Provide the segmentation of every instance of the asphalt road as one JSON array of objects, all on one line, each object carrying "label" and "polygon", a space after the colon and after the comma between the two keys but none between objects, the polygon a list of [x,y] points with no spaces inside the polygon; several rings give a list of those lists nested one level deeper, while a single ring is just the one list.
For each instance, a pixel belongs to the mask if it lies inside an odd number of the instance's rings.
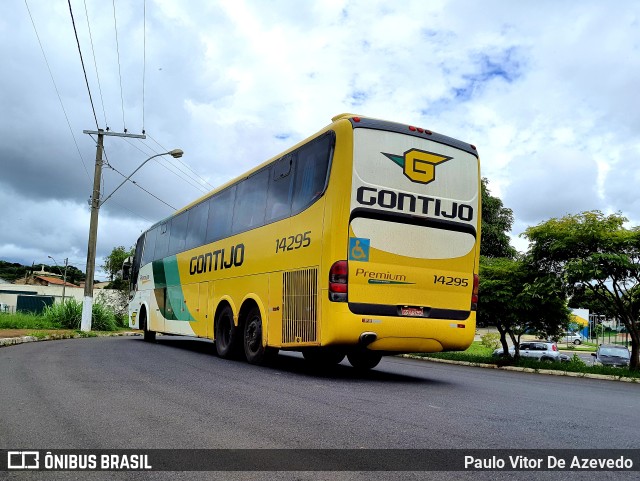
[{"label": "asphalt road", "polygon": [[[525,448],[574,449],[640,447],[640,388],[638,384],[533,374],[449,365],[393,357],[384,359],[374,371],[360,375],[345,362],[327,373],[312,372],[298,354],[281,354],[272,367],[254,367],[243,362],[223,360],[212,355],[212,342],[164,336],[155,344],[144,343],[138,336],[31,343],[0,349],[0,449],[229,448],[422,448],[442,449]],[[329,476],[301,472],[266,474],[264,479],[557,479],[637,479],[637,473],[517,473],[480,472],[470,473],[333,473]],[[149,479],[206,479],[205,473],[56,473],[56,478],[30,472],[41,479]],[[256,473],[218,473],[217,479],[257,479]],[[14,479],[24,479],[21,472]]]}]

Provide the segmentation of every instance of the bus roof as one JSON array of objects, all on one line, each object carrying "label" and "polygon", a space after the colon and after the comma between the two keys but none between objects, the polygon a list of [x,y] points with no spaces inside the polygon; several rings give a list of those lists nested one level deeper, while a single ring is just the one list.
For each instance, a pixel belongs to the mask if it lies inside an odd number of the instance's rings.
[{"label": "bus roof", "polygon": [[315,138],[332,129],[336,124],[346,121],[351,123],[352,128],[366,128],[396,132],[428,139],[435,142],[451,146],[465,151],[477,157],[478,153],[474,145],[419,127],[348,113],[343,113],[332,117],[332,123],[310,136],[300,141],[277,155],[266,160],[243,174],[224,183],[168,216],[150,226],[148,230],[185,211],[209,198],[228,187],[250,176],[275,160],[295,150]]}]

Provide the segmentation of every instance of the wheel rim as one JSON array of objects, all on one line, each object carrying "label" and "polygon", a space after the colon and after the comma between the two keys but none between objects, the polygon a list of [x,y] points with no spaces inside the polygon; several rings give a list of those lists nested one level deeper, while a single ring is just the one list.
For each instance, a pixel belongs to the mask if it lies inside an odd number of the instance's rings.
[{"label": "wheel rim", "polygon": [[247,326],[245,339],[246,345],[248,349],[251,353],[257,353],[261,346],[261,339],[260,322],[258,318],[254,317],[249,322]]},{"label": "wheel rim", "polygon": [[221,344],[225,347],[229,345],[231,338],[231,328],[228,316],[223,316],[220,320],[220,327],[219,331]]}]

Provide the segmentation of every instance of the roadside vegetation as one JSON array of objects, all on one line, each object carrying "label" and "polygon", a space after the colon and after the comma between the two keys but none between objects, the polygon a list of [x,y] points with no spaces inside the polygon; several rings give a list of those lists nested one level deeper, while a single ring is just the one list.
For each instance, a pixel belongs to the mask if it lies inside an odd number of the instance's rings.
[{"label": "roadside vegetation", "polygon": [[584,374],[594,374],[633,378],[640,381],[640,372],[626,368],[603,366],[593,366],[587,364],[574,352],[569,362],[554,362],[540,361],[528,358],[522,358],[516,359],[508,357],[499,358],[492,356],[494,348],[483,345],[483,341],[476,341],[466,351],[460,352],[448,352],[428,354],[416,354],[421,357],[467,362],[474,364],[490,364],[500,366],[513,366],[538,370],[551,370]]},{"label": "roadside vegetation", "polygon": [[53,322],[40,315],[36,315],[29,313],[17,313],[13,314],[9,313],[0,313],[0,329],[60,329],[61,327],[60,322]]},{"label": "roadside vegetation", "polygon": [[[63,303],[57,303],[46,307],[42,314],[24,313],[0,313],[0,329],[23,329],[46,330],[68,330],[79,331],[82,317],[82,303],[74,299],[68,299]],[[92,331],[115,331],[127,328],[125,317],[117,314],[106,304],[99,301],[94,303],[92,311]],[[34,333],[37,337],[39,333]]]},{"label": "roadside vegetation", "polygon": [[525,253],[517,252],[510,246],[507,235],[513,223],[513,211],[502,204],[500,199],[491,195],[486,178],[482,180],[482,231],[479,281],[478,324],[496,326],[504,353],[508,352],[508,344],[514,346],[514,358],[517,363],[520,357],[519,346],[522,336],[534,332],[544,338],[558,338],[564,332],[570,331],[574,323],[569,306],[587,309],[598,316],[591,328],[603,330],[597,337],[604,337],[604,320],[613,321],[628,333],[631,349],[630,369],[640,372],[640,226],[629,226],[628,220],[619,213],[606,215],[599,211],[589,211],[548,220],[525,230],[522,236],[530,243]]}]

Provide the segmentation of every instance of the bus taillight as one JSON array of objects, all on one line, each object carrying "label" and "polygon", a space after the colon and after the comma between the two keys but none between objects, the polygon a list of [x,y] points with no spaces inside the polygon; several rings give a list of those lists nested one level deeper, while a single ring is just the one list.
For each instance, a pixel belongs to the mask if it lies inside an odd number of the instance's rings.
[{"label": "bus taillight", "polygon": [[347,302],[348,284],[348,266],[347,261],[342,260],[340,261],[336,261],[331,267],[329,274],[329,299],[334,302]]},{"label": "bus taillight", "polygon": [[477,310],[478,299],[479,295],[479,276],[476,274],[474,274],[473,283],[473,287],[471,303],[471,310]]}]

